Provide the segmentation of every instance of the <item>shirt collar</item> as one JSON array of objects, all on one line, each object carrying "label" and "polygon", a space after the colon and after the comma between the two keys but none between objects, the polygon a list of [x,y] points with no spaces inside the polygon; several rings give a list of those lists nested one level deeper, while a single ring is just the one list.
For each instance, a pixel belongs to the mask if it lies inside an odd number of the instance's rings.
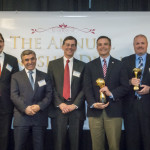
[{"label": "shirt collar", "polygon": [[0,55],[0,57],[4,57],[4,52],[1,52]]},{"label": "shirt collar", "polygon": [[108,57],[104,58],[103,59],[100,55],[100,59],[102,63],[104,59],[105,59],[108,64],[110,58],[110,54]]},{"label": "shirt collar", "polygon": [[[26,73],[29,73],[29,70],[25,68]],[[35,73],[36,71],[36,69],[33,69],[32,72]]]},{"label": "shirt collar", "polygon": [[137,55],[136,53],[136,59],[137,61],[139,57],[142,57],[144,61],[145,60],[146,60],[147,53],[146,53],[141,56]]},{"label": "shirt collar", "polygon": [[[67,58],[65,56],[63,57],[65,62],[69,59]],[[68,60],[71,62],[73,62],[73,57],[72,57]]]}]

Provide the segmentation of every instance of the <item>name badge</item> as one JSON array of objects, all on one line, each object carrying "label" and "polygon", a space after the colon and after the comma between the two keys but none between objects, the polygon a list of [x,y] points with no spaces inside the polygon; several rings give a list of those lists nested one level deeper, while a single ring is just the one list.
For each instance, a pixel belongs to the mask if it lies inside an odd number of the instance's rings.
[{"label": "name badge", "polygon": [[11,65],[7,64],[6,67],[6,69],[10,71],[11,72],[13,67]]},{"label": "name badge", "polygon": [[46,85],[46,81],[44,79],[40,81],[38,81],[39,88],[40,87],[41,87],[45,85]]},{"label": "name badge", "polygon": [[77,71],[74,70],[73,72],[73,76],[80,77],[80,75],[81,73]]}]

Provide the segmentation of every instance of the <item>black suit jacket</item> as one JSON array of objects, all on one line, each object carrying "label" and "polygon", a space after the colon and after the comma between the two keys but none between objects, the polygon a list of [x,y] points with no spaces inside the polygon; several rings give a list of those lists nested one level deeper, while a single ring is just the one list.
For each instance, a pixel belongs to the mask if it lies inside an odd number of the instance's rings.
[{"label": "black suit jacket", "polygon": [[[11,98],[15,106],[14,113],[14,126],[33,126],[31,125],[40,126],[47,126],[48,118],[47,109],[52,99],[51,97],[52,95],[52,90],[50,80],[48,79],[46,74],[38,70],[36,70],[36,75],[35,86],[34,90],[33,90],[28,77],[24,69],[21,71],[16,73],[12,76],[11,85]],[[25,114],[25,110],[27,106],[33,105],[34,104],[38,104],[40,107],[40,111],[35,114],[36,115],[30,116]],[[38,82],[42,80],[46,82],[44,85],[40,86]]]},{"label": "black suit jacket", "polygon": [[[125,98],[123,102],[124,108],[124,114],[127,115],[131,115],[129,114],[133,113],[134,109],[133,109],[135,105],[135,101],[137,101],[137,99],[135,99],[135,90],[134,92],[133,87],[134,86],[130,85],[130,90],[128,94]],[[136,56],[135,54],[128,56],[122,59],[125,69],[126,68],[128,75],[128,80],[129,80],[134,77],[133,74],[133,70],[136,66],[135,62]],[[147,85],[150,86],[150,54],[147,54],[145,67],[144,70],[141,84]],[[146,113],[144,114],[150,116],[150,94],[144,94],[146,95],[142,95],[142,99],[143,99],[142,103],[143,107],[143,111]]]},{"label": "black suit jacket", "polygon": [[[11,100],[10,99],[10,86],[11,78],[12,74],[18,71],[19,71],[18,64],[18,62],[16,58],[12,56],[5,53],[4,54],[4,60],[3,67],[0,78],[0,91],[1,95],[0,106],[0,113],[13,113],[13,104]],[[12,67],[12,69],[7,69],[8,65]]]},{"label": "black suit jacket", "polygon": [[58,107],[61,103],[72,104],[74,104],[78,106],[78,109],[77,109],[72,112],[72,116],[82,119],[85,119],[85,105],[83,90],[83,74],[85,65],[86,64],[74,58],[73,61],[73,72],[76,71],[80,73],[80,75],[79,77],[75,76],[72,74],[71,91],[71,101],[69,102],[65,101],[63,97],[63,90],[64,72],[64,62],[63,57],[59,58],[59,59],[52,61],[49,62],[48,70],[48,74],[51,78],[53,84],[54,92],[53,103],[50,108],[49,116],[52,117],[57,117],[57,114],[61,112]]},{"label": "black suit jacket", "polygon": [[[113,95],[114,99],[110,99],[109,97],[106,97],[107,99],[110,103],[108,107],[106,108],[105,109],[108,116],[113,117],[121,117],[122,115],[122,99],[128,91],[129,84],[128,83],[128,79],[124,69],[123,69],[122,65],[120,61],[112,57],[110,57],[109,64],[108,63],[107,73],[105,79],[105,84],[111,92]],[[92,108],[90,108],[94,103],[99,102],[100,97],[99,88],[96,84],[96,80],[99,78],[104,78],[103,71],[101,63],[99,56],[98,58],[92,61],[87,64],[85,69],[84,84],[84,89],[86,98],[88,105],[88,109],[87,111],[88,117],[98,117],[102,112],[103,111],[98,109]]]}]

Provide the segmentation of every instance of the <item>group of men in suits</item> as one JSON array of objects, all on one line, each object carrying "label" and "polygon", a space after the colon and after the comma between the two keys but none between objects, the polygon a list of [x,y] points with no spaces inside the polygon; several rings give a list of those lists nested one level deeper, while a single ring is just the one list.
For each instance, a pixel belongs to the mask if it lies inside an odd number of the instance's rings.
[{"label": "group of men in suits", "polygon": [[[7,150],[10,126],[13,113],[13,104],[14,106],[14,130],[15,150],[22,150],[26,142],[29,132],[32,132],[33,138],[33,147],[37,150],[44,150],[44,135],[48,120],[48,115],[51,119],[51,122],[53,134],[54,146],[54,150],[66,150],[66,146],[71,150],[79,150],[83,125],[85,118],[85,98],[88,104],[87,113],[92,141],[92,146],[93,150],[105,150],[105,139],[107,138],[109,150],[119,150],[122,122],[122,118],[124,118],[127,144],[127,150],[149,150],[150,148],[149,140],[150,136],[150,119],[149,115],[150,95],[150,57],[147,53],[147,48],[148,44],[147,39],[144,35],[137,35],[134,39],[134,46],[135,54],[124,58],[121,62],[110,55],[111,47],[111,38],[104,36],[100,36],[97,40],[97,50],[99,54],[99,57],[86,64],[74,58],[74,54],[77,48],[77,41],[72,35],[65,38],[62,45],[62,49],[64,52],[64,56],[58,59],[49,62],[47,74],[36,69],[36,55],[34,51],[30,50],[23,51],[21,55],[22,63],[26,69],[18,72],[18,64],[16,58],[3,52],[4,44],[4,39],[1,33],[0,35],[0,150]],[[133,73],[133,69],[141,67],[141,77],[136,79]],[[101,87],[96,85],[96,80],[100,78],[103,79],[105,84]],[[100,94],[103,93],[106,103],[100,102]],[[137,91],[132,90],[134,86],[139,86],[141,90]]]}]

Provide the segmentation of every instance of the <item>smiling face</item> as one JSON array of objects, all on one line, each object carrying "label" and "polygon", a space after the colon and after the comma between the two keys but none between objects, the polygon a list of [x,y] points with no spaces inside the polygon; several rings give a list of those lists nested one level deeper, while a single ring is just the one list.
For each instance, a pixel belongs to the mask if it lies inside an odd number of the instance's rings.
[{"label": "smiling face", "polygon": [[147,40],[145,36],[140,35],[135,37],[133,45],[134,45],[134,50],[137,55],[141,56],[146,53],[147,53],[147,50],[148,44]]},{"label": "smiling face", "polygon": [[74,54],[77,48],[75,40],[66,40],[64,44],[63,43],[62,48],[64,52],[64,56],[69,59],[69,58],[73,57]]},{"label": "smiling face", "polygon": [[97,42],[97,50],[99,54],[102,58],[105,58],[109,56],[110,55],[111,45],[108,39],[106,38],[100,38]]},{"label": "smiling face", "polygon": [[22,58],[22,63],[27,70],[34,70],[36,65],[36,60],[37,62],[36,56],[34,54],[30,54],[28,55],[24,55]]}]

